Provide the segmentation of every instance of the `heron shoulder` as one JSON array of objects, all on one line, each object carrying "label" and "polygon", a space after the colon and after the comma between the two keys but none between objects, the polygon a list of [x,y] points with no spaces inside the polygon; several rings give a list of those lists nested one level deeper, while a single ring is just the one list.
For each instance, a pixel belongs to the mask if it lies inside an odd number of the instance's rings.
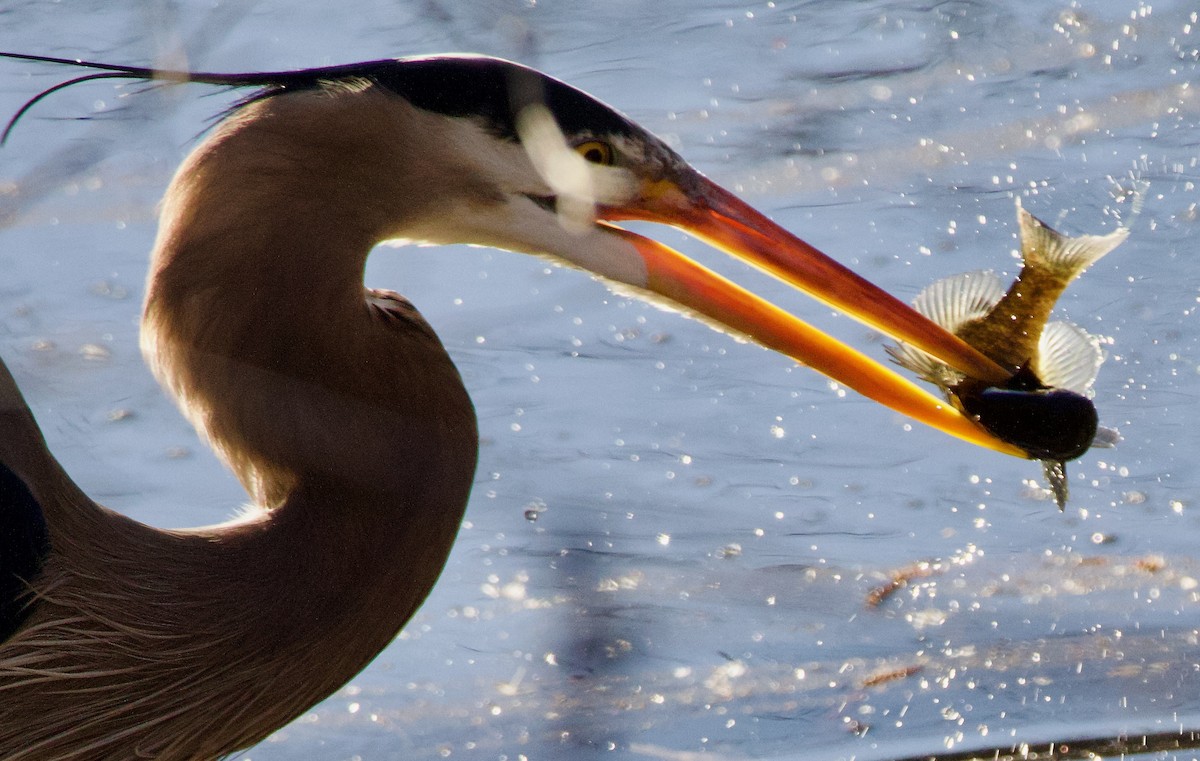
[{"label": "heron shoulder", "polygon": [[4,463],[0,461],[0,643],[11,636],[30,615],[37,604],[30,592],[30,582],[37,577],[50,550],[49,532],[42,507],[23,480]]},{"label": "heron shoulder", "polygon": [[440,345],[440,340],[433,329],[409,299],[394,291],[383,289],[367,288],[366,293],[366,300],[372,315],[376,320],[388,325],[405,330],[414,330]]}]

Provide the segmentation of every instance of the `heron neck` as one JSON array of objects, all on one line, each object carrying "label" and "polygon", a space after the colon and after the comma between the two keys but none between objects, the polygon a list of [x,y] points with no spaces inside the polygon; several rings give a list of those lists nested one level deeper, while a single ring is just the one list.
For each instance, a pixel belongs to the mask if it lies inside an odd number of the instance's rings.
[{"label": "heron neck", "polygon": [[[246,109],[224,125],[183,163],[167,194],[150,272],[142,330],[142,348],[150,365],[197,428],[206,435],[260,505],[271,508],[287,503],[290,496],[303,488],[394,496],[440,490],[453,496],[460,514],[474,469],[477,435],[473,409],[456,369],[430,327],[412,309],[383,313],[369,302],[363,286],[364,263],[373,246],[396,228],[395,221],[383,225],[375,185],[391,176],[370,164],[370,157],[313,149],[320,137],[278,127],[271,117]],[[350,130],[345,124],[328,127],[332,137]],[[404,219],[402,204],[387,219]]]}]

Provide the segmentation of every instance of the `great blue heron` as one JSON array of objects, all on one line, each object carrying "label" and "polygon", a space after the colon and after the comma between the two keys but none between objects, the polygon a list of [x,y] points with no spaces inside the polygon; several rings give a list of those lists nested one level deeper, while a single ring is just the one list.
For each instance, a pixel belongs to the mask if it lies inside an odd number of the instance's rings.
[{"label": "great blue heron", "polygon": [[944,402],[661,244],[610,224],[617,220],[647,220],[679,226],[976,377],[1001,382],[1011,374],[790,234],[691,168],[668,146],[614,110],[564,83],[509,61],[473,56],[421,57],[279,73],[200,75],[3,53],[6,57],[98,68],[63,85],[103,78],[151,79],[260,88],[232,109],[181,165],[166,194],[149,274],[141,333],[142,351],[157,377],[242,481],[258,510],[227,524],[188,530],[158,530],[107,510],[83,495],[51,455],[10,374],[0,366],[0,756],[10,761],[65,759],[212,759],[253,745],[344,684],[388,644],[421,603],[439,576],[465,508],[477,459],[474,409],[452,362],[429,326],[402,296],[363,287],[364,263],[375,244],[388,239],[481,244],[547,256],[789,355],[895,409],[972,442],[1022,456]]}]

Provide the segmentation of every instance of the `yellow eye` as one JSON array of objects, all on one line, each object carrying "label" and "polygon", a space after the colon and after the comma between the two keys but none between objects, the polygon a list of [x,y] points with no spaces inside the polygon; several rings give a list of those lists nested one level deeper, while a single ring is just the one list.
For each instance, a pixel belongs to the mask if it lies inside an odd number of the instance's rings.
[{"label": "yellow eye", "polygon": [[588,162],[603,165],[613,165],[615,158],[615,154],[612,145],[606,142],[595,140],[590,140],[575,146],[575,150]]}]

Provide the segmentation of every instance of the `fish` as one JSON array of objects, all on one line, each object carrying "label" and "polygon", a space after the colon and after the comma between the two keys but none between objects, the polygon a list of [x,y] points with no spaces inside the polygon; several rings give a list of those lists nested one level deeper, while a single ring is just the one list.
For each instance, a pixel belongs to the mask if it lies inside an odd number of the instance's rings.
[{"label": "fish", "polygon": [[895,362],[941,390],[952,404],[972,416],[997,436],[1026,450],[1032,458],[1042,460],[1044,477],[1061,511],[1069,498],[1065,463],[1084,454],[1092,446],[1114,446],[1120,435],[1111,429],[1100,427],[1091,389],[1105,357],[1100,339],[1073,323],[1049,320],[1056,302],[1071,282],[1129,237],[1129,227],[1124,225],[1105,235],[1067,236],[1057,231],[1024,209],[1019,196],[1016,204],[1023,268],[1006,290],[1000,276],[991,271],[965,273],[939,280],[924,289],[913,302],[913,308],[1014,373],[1002,388],[962,374],[916,348],[902,343],[885,347]]}]

